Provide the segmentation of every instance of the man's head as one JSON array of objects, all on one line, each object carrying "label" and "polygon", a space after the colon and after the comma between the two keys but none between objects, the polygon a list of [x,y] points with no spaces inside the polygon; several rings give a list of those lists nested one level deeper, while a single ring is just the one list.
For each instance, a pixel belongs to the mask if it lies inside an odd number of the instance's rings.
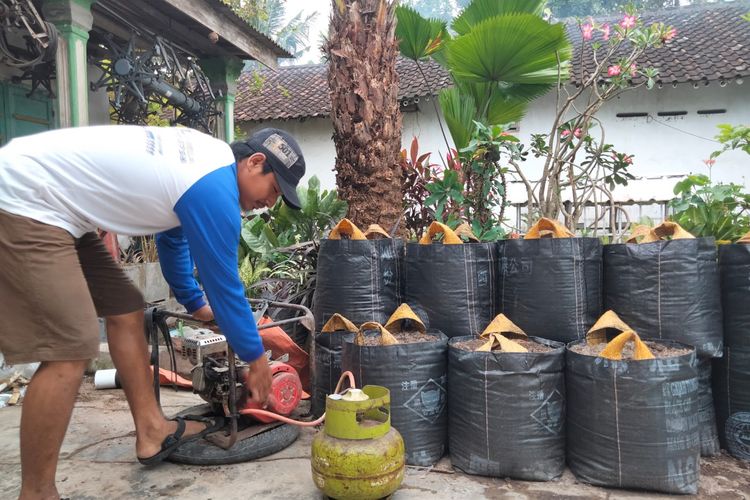
[{"label": "man's head", "polygon": [[305,172],[305,162],[300,148],[295,139],[285,131],[272,128],[268,128],[258,131],[245,141],[234,141],[231,145],[237,165],[237,173],[241,208],[248,210],[274,206],[280,194],[287,205],[296,209],[300,209],[300,202],[296,192],[296,187]]}]

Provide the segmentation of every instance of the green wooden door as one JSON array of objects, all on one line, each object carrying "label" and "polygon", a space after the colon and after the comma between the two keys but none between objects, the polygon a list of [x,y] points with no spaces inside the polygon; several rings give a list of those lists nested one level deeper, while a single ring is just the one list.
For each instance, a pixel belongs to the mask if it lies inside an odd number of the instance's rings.
[{"label": "green wooden door", "polygon": [[4,82],[0,86],[0,94],[2,101],[0,105],[0,143],[5,144],[13,138],[33,134],[54,128],[54,119],[52,103],[50,99],[40,91],[27,98],[28,89]]}]

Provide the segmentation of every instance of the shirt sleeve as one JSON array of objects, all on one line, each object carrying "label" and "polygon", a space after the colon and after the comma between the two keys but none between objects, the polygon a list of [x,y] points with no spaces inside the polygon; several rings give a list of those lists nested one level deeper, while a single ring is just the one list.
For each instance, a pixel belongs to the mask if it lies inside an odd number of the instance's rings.
[{"label": "shirt sleeve", "polygon": [[238,189],[235,170],[231,167],[224,167],[204,176],[183,194],[175,206],[175,211],[180,219],[182,231],[194,259],[210,304],[214,312],[216,321],[237,355],[244,361],[253,362],[265,353],[238,271],[238,252],[241,223]]},{"label": "shirt sleeve", "polygon": [[206,305],[204,294],[193,275],[193,260],[189,251],[188,242],[184,235],[182,227],[177,227],[170,230],[156,235],[156,242],[162,273],[173,292],[177,301],[181,304],[191,313]]}]

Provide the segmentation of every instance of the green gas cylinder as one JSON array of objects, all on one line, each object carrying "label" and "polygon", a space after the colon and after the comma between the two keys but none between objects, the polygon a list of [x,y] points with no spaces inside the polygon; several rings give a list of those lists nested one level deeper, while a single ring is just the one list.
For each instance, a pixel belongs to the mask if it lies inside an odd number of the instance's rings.
[{"label": "green gas cylinder", "polygon": [[387,388],[378,386],[364,386],[361,391],[351,389],[343,395],[328,395],[326,402],[326,414],[324,430],[316,435],[312,444],[312,473],[315,484],[328,497],[343,500],[374,500],[389,496],[398,489],[403,480],[405,465],[405,449],[402,437],[390,424],[390,393]]}]

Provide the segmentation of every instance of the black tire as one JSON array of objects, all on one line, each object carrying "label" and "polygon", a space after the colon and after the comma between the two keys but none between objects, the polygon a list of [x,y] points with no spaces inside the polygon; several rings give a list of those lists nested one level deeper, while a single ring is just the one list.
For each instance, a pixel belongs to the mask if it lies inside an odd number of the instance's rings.
[{"label": "black tire", "polygon": [[[268,456],[278,452],[286,448],[296,441],[300,433],[299,427],[288,424],[284,424],[238,442],[227,451],[204,439],[200,439],[184,444],[169,456],[167,460],[172,462],[193,465],[219,465],[245,462]],[[203,405],[183,411],[179,414],[202,414],[201,409],[210,405]]]}]

